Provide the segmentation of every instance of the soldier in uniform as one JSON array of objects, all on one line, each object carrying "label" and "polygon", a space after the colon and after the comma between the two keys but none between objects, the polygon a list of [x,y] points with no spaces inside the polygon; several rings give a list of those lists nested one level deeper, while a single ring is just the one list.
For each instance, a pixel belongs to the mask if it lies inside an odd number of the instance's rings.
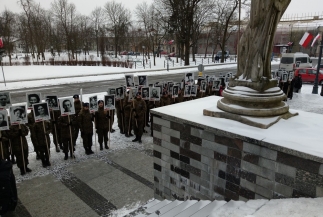
[{"label": "soldier in uniform", "polygon": [[123,104],[124,117],[125,129],[125,136],[128,137],[133,136],[133,134],[131,132],[132,128],[131,115],[131,111],[132,103],[133,102],[129,101],[129,94],[128,90],[125,99],[124,97]]},{"label": "soldier in uniform", "polygon": [[[79,98],[79,96],[80,95],[76,94],[72,97],[74,98],[74,101],[75,115],[77,119],[78,115],[82,108],[82,103]],[[76,141],[78,137],[80,127],[78,123],[79,122],[75,122],[74,128],[74,132],[73,139],[74,146],[76,146]]]},{"label": "soldier in uniform", "polygon": [[115,105],[116,103],[115,108],[117,116],[118,126],[120,130],[121,135],[122,134],[125,134],[124,126],[123,109],[123,104],[121,99],[117,99]]},{"label": "soldier in uniform", "polygon": [[165,91],[164,90],[162,97],[161,98],[161,102],[160,103],[161,107],[164,106],[170,105],[171,104],[171,100],[168,96],[168,93]]},{"label": "soldier in uniform", "polygon": [[146,105],[145,101],[141,98],[141,93],[139,92],[137,92],[135,100],[133,101],[132,114],[132,122],[134,133],[136,137],[134,140],[131,141],[136,142],[137,140],[140,144],[142,142],[141,139],[143,132],[145,124],[145,119]]},{"label": "soldier in uniform", "polygon": [[103,100],[99,100],[98,103],[99,106],[98,111],[95,112],[95,125],[96,131],[98,135],[98,141],[100,145],[100,150],[103,150],[103,142],[104,140],[105,147],[106,149],[110,149],[109,148],[107,144],[108,140],[109,122],[109,112],[104,110],[104,104]]},{"label": "soldier in uniform", "polygon": [[30,136],[34,149],[34,150],[36,153],[36,160],[42,159],[40,158],[40,154],[38,149],[39,145],[38,144],[37,137],[35,129],[35,125],[34,112],[31,111],[28,115],[27,117],[28,119],[28,123],[26,124],[28,127],[30,132]]},{"label": "soldier in uniform", "polygon": [[60,148],[64,148],[62,146],[60,129],[57,124],[58,118],[59,118],[61,114],[60,110],[53,110],[50,112],[51,120],[50,120],[52,131],[53,141],[55,145],[56,148],[56,152],[60,152]]},{"label": "soldier in uniform", "polygon": [[28,144],[26,139],[26,135],[27,137],[29,131],[27,127],[23,124],[20,125],[11,125],[8,131],[7,132],[9,137],[11,141],[12,150],[15,156],[16,156],[16,160],[18,168],[20,169],[21,175],[23,175],[27,172],[33,171],[26,166],[29,164],[28,157]]},{"label": "soldier in uniform", "polygon": [[5,160],[10,161],[10,157],[9,142],[9,138],[7,130],[3,130],[5,131],[1,131],[0,144],[1,142],[0,151],[0,159],[1,159]]},{"label": "soldier in uniform", "polygon": [[178,93],[178,97],[175,98],[175,103],[180,103],[184,101],[184,97],[183,92],[181,89],[182,88],[179,88]]},{"label": "soldier in uniform", "polygon": [[75,157],[73,154],[73,150],[75,151],[73,140],[74,131],[74,127],[72,126],[75,126],[76,119],[75,115],[71,115],[67,116],[60,116],[58,119],[58,125],[60,129],[60,135],[61,141],[63,145],[63,151],[65,155],[64,160],[67,160],[68,158],[68,154],[70,151],[70,157],[75,158]]},{"label": "soldier in uniform", "polygon": [[49,162],[50,154],[50,139],[49,135],[51,132],[51,125],[49,121],[44,121],[40,122],[36,122],[34,125],[34,129],[35,129],[38,147],[39,154],[42,161],[42,165],[44,168],[48,166],[51,166],[51,163]]},{"label": "soldier in uniform", "polygon": [[92,146],[93,128],[92,120],[93,122],[93,115],[90,113],[89,108],[89,103],[84,103],[83,106],[83,108],[79,114],[77,118],[79,127],[80,127],[81,134],[83,141],[83,146],[87,155],[95,153],[91,150]]}]

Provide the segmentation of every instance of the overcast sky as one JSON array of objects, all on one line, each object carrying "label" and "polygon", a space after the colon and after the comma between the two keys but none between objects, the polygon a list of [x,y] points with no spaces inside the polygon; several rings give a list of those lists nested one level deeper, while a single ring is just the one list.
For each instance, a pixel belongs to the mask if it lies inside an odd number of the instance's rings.
[{"label": "overcast sky", "polygon": [[[323,14],[322,0],[292,0],[285,14],[291,15],[294,14],[302,15],[303,14],[308,14],[312,13],[314,16],[314,13],[319,14],[317,13]],[[77,11],[84,15],[88,15],[98,6],[103,7],[108,0],[67,0],[71,3],[73,2],[76,6]],[[2,12],[5,8],[9,9],[14,12],[21,12],[21,7],[17,4],[18,0],[0,0],[1,7],[0,12]],[[153,3],[153,0],[116,0],[116,2],[122,2],[124,6],[133,11],[137,4],[146,1],[148,4]],[[46,9],[50,9],[50,2],[55,0],[35,0],[33,1],[38,2]]]}]

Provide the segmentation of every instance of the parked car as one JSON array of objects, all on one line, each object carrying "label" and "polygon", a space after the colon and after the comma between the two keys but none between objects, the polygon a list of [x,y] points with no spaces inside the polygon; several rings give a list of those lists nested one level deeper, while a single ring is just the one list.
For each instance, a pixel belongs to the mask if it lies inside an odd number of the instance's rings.
[{"label": "parked car", "polygon": [[120,55],[127,55],[128,53],[128,51],[124,51],[120,52]]},{"label": "parked car", "polygon": [[[320,69],[323,69],[323,64],[321,62],[320,67]],[[313,67],[316,69],[317,69],[318,64]]]},{"label": "parked car", "polygon": [[[215,57],[218,58],[219,58],[219,61],[222,57],[222,51],[218,51]],[[226,60],[229,56],[229,51],[225,51],[224,59],[225,58]]]},{"label": "parked car", "polygon": [[165,55],[169,53],[166,51],[161,51],[160,54],[161,54]]},{"label": "parked car", "polygon": [[177,56],[175,52],[173,52],[169,54],[168,57],[176,57]]},{"label": "parked car", "polygon": [[[293,75],[298,76],[300,74],[303,82],[309,82],[313,83],[315,81],[317,69],[313,68],[299,68],[295,70],[295,74]],[[323,71],[321,70],[320,69],[318,80],[319,84],[323,84]]]},{"label": "parked car", "polygon": [[312,61],[307,53],[297,52],[295,53],[286,53],[282,54],[281,61],[279,67],[279,69],[282,69],[288,71],[292,71],[298,68],[311,68],[312,66]]}]

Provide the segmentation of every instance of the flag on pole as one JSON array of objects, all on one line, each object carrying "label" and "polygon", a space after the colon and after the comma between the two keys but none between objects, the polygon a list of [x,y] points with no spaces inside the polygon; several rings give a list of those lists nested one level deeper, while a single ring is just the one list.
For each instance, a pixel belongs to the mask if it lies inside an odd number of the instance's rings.
[{"label": "flag on pole", "polygon": [[302,47],[306,48],[309,44],[312,39],[313,39],[313,35],[311,33],[307,32],[306,31],[299,43]]},{"label": "flag on pole", "polygon": [[4,47],[3,46],[3,41],[1,36],[0,38],[0,48]]},{"label": "flag on pole", "polygon": [[312,47],[313,47],[316,41],[321,38],[320,34],[318,33],[316,37],[314,38],[312,43],[311,46]]}]

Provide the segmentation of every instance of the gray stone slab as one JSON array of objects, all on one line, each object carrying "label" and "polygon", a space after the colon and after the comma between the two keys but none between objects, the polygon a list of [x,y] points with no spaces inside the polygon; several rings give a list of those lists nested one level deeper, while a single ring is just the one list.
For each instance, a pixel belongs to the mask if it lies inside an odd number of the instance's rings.
[{"label": "gray stone slab", "polygon": [[257,175],[261,176],[270,180],[274,180],[275,176],[275,172],[274,172],[271,170],[261,167],[258,166],[245,161],[241,161],[241,167],[242,169],[253,173]]},{"label": "gray stone slab", "polygon": [[162,133],[165,134],[166,134],[173,137],[180,139],[180,132],[166,127],[162,126]]},{"label": "gray stone slab", "polygon": [[154,117],[154,123],[155,123],[162,126],[169,128],[170,128],[170,121],[166,120],[156,117]]},{"label": "gray stone slab", "polygon": [[295,178],[296,176],[297,169],[293,167],[280,163],[276,163],[275,173],[276,172],[277,172],[281,174],[286,175],[290,177]]},{"label": "gray stone slab", "polygon": [[165,148],[166,147],[156,146],[158,145],[154,146],[154,150],[158,151],[162,153],[162,155],[165,155],[170,156],[170,150]]},{"label": "gray stone slab", "polygon": [[277,157],[277,151],[273,150],[263,147],[261,147],[260,152],[260,156],[264,157],[265,158],[276,161]]},{"label": "gray stone slab", "polygon": [[202,150],[201,146],[196,145],[192,143],[190,143],[190,150],[196,153],[201,154],[201,148]]},{"label": "gray stone slab", "polygon": [[275,182],[264,178],[260,176],[257,176],[256,179],[256,184],[263,187],[267,189],[273,189],[274,187]]},{"label": "gray stone slab", "polygon": [[213,158],[210,157],[207,157],[203,155],[201,155],[201,161],[203,164],[210,165],[212,159],[213,160],[215,158],[211,157]]},{"label": "gray stone slab", "polygon": [[165,140],[162,140],[161,146],[167,149],[175,152],[178,153],[180,152],[180,150],[179,146],[173,144]]},{"label": "gray stone slab", "polygon": [[322,175],[323,175],[323,164],[321,164],[319,170],[319,174]]},{"label": "gray stone slab", "polygon": [[257,155],[260,155],[260,149],[261,147],[247,142],[243,142],[243,151]]},{"label": "gray stone slab", "polygon": [[255,193],[256,193],[262,196],[267,199],[272,199],[273,197],[273,191],[258,185],[256,185],[256,188]]},{"label": "gray stone slab", "polygon": [[162,134],[162,141],[165,141],[170,143],[171,141],[170,136],[166,134]]},{"label": "gray stone slab", "polygon": [[294,189],[288,186],[284,185],[283,185],[279,183],[275,183],[274,187],[274,191],[284,196],[285,197],[289,198],[292,197],[293,190]]},{"label": "gray stone slab", "polygon": [[157,131],[153,130],[153,135],[155,138],[162,139],[162,133]]},{"label": "gray stone slab", "polygon": [[316,197],[323,197],[323,188],[316,186]]},{"label": "gray stone slab", "polygon": [[214,158],[214,151],[206,148],[202,148],[201,155],[204,156],[211,158]]},{"label": "gray stone slab", "polygon": [[240,186],[250,190],[254,192],[256,191],[256,184],[254,184],[244,179],[240,179]]},{"label": "gray stone slab", "polygon": [[[203,139],[202,140],[202,146],[203,148],[207,148],[207,149],[215,151],[222,154],[227,155],[228,147],[217,143],[213,142]],[[213,156],[214,158],[214,153]]]}]

